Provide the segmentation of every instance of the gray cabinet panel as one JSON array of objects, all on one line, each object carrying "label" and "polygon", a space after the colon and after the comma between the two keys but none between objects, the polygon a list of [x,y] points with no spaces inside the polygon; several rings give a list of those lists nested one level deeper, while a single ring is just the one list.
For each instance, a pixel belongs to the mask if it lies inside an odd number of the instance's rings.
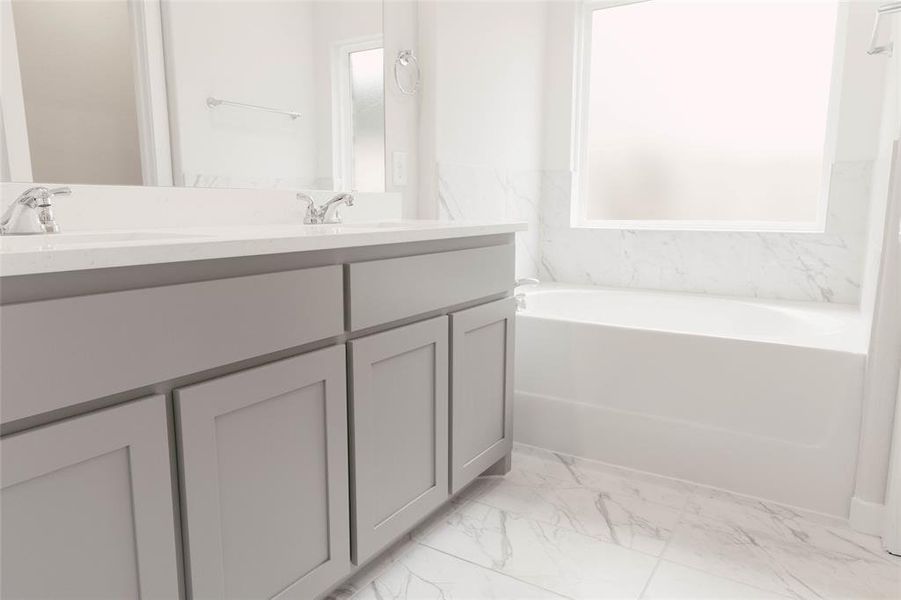
[{"label": "gray cabinet panel", "polygon": [[155,396],[0,439],[2,462],[2,490],[0,494],[0,525],[2,529],[2,571],[0,575],[0,595],[5,598],[126,598],[169,599],[179,597],[179,587],[166,412],[163,396]]},{"label": "gray cabinet panel", "polygon": [[447,377],[448,361],[447,348],[448,326],[447,317],[440,317],[356,340],[350,343],[352,374],[352,425],[353,505],[355,529],[354,561],[361,564],[424,517],[447,498]]},{"label": "gray cabinet panel", "polygon": [[514,280],[514,245],[507,244],[463,250],[349,264],[349,328],[355,331],[506,292],[511,288]]},{"label": "gray cabinet panel", "polygon": [[315,598],[350,572],[345,347],[341,345],[233,374],[175,391],[182,465],[184,520],[187,532],[188,586],[194,598]]},{"label": "gray cabinet panel", "polygon": [[0,389],[3,423],[128,390],[319,340],[343,333],[343,283],[341,266],[317,268],[41,301],[0,307],[0,350],[3,356]]},{"label": "gray cabinet panel", "polygon": [[450,315],[452,332],[451,389],[451,489],[454,494],[510,451],[512,447],[512,406],[515,303],[513,299],[504,299]]}]

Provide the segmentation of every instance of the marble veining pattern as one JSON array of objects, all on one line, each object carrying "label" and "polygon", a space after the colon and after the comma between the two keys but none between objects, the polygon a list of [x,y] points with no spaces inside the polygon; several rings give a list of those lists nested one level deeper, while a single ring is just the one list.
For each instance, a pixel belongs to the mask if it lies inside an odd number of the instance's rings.
[{"label": "marble veining pattern", "polygon": [[540,278],[568,283],[669,290],[763,298],[849,303],[856,303],[859,299],[866,242],[866,226],[871,168],[870,162],[837,163],[833,169],[825,233],[774,232],[617,230],[574,228],[570,227],[571,176],[569,172],[545,171],[540,206]]},{"label": "marble veining pattern", "polygon": [[330,190],[334,188],[331,178],[322,178],[270,177],[247,177],[231,174],[227,175],[192,172],[185,171],[175,177],[178,179],[177,185],[188,187],[217,188],[261,189],[270,190]]},{"label": "marble veining pattern", "polygon": [[833,168],[825,232],[662,231],[573,228],[570,224],[572,174],[568,171],[503,169],[442,163],[437,168],[439,213],[442,218],[458,220],[507,218],[528,221],[530,231],[517,234],[517,274],[565,283],[693,292],[764,298],[845,303],[855,303],[859,300],[866,243],[866,226],[872,165],[871,161],[837,163]]},{"label": "marble veining pattern", "polygon": [[505,477],[480,478],[377,562],[367,567],[332,596],[332,600],[430,600],[518,599],[691,598],[901,599],[901,559],[882,552],[878,539],[853,532],[840,519],[805,512],[751,498],[517,444],[514,452],[513,471]]},{"label": "marble veining pattern", "polygon": [[517,171],[440,163],[437,170],[438,186],[438,208],[439,218],[448,220],[499,219],[525,221],[529,226],[528,231],[516,233],[516,277],[537,277],[539,269],[540,240],[539,210],[544,172],[535,170]]}]

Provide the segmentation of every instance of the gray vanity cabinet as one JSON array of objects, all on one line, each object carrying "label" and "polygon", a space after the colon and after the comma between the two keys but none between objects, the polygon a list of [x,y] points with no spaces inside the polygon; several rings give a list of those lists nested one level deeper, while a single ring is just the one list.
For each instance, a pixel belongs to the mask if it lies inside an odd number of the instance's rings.
[{"label": "gray vanity cabinet", "polygon": [[187,535],[188,590],[194,599],[221,598],[294,598],[306,600],[317,597],[350,572],[345,347],[340,345],[175,390],[182,472],[183,520]]},{"label": "gray vanity cabinet", "polygon": [[352,433],[352,502],[355,526],[354,561],[360,565],[405,532],[448,498],[448,318],[443,316],[355,340],[349,343],[352,369],[351,429]]},{"label": "gray vanity cabinet", "polygon": [[510,452],[512,448],[512,408],[515,302],[509,298],[451,314],[451,348],[452,356],[450,414],[451,446],[451,492],[455,493]]},{"label": "gray vanity cabinet", "polygon": [[2,536],[2,572],[0,576],[0,595],[4,598],[178,598],[180,589],[178,573],[166,407],[163,396],[154,396],[11,435],[0,440],[2,467],[0,501]]},{"label": "gray vanity cabinet", "polygon": [[508,297],[514,278],[513,232],[449,238],[437,230],[435,239],[206,261],[202,260],[43,276],[27,282],[12,277],[0,297],[3,367],[0,377],[0,528],[0,598],[318,599],[430,515],[476,476],[510,468],[514,302]]}]

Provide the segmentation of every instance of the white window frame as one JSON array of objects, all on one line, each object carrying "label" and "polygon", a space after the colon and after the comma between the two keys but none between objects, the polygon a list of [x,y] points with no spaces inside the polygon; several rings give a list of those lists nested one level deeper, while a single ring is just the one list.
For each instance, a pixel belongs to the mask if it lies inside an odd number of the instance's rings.
[{"label": "white window frame", "polygon": [[838,7],[832,69],[820,190],[816,217],[813,221],[790,222],[786,221],[712,220],[639,220],[587,219],[583,198],[587,179],[588,137],[592,16],[595,11],[608,9],[643,2],[668,0],[584,0],[577,14],[574,68],[575,74],[572,133],[572,152],[574,171],[570,223],[573,228],[628,230],[777,232],[825,233],[831,181],[831,173],[836,154],[840,102],[849,12],[849,2],[841,1]]},{"label": "white window frame", "polygon": [[138,118],[138,128],[143,182],[145,186],[173,186],[173,158],[171,138],[163,34],[163,17],[161,0],[128,0],[129,13],[131,18],[134,61],[136,111]]}]

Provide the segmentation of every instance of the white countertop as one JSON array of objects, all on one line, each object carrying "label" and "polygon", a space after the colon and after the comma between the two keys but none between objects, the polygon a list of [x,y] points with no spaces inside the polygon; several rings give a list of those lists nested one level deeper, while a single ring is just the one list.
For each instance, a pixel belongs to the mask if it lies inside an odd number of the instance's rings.
[{"label": "white countertop", "polygon": [[334,225],[271,225],[194,227],[159,229],[88,231],[74,231],[58,234],[0,237],[0,277],[33,274],[189,261],[405,243],[511,233],[528,229],[524,222],[385,221],[381,222]]}]

